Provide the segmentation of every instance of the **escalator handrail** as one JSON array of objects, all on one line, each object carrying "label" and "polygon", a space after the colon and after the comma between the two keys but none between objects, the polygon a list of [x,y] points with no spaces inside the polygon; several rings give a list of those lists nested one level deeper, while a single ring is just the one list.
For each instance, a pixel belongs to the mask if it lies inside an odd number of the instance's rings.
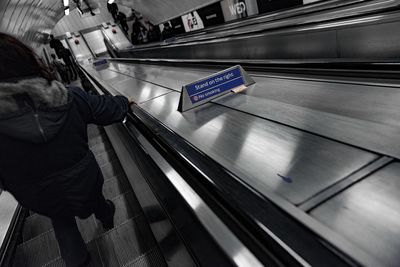
[{"label": "escalator handrail", "polygon": [[230,60],[220,59],[216,60],[198,59],[184,59],[136,58],[107,58],[108,61],[113,62],[132,63],[157,65],[174,66],[178,63],[183,67],[206,67],[210,69],[214,69],[219,70],[231,67],[233,65],[239,64],[244,67],[249,71],[260,72],[270,72],[297,73],[302,74],[306,71],[310,75],[338,76],[349,77],[365,77],[372,78],[399,79],[400,71],[400,65],[396,59],[383,60],[356,60],[342,59],[338,60],[330,59],[315,59],[307,61],[283,60],[250,60],[246,59],[240,60]]}]

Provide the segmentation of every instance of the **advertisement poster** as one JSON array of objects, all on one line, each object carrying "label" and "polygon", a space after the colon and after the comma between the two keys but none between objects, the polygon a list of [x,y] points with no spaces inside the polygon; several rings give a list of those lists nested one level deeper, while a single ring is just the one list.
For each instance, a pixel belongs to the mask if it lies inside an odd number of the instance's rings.
[{"label": "advertisement poster", "polygon": [[197,12],[198,11],[194,11],[182,16],[182,19],[184,27],[186,32],[189,32],[201,29],[204,29],[204,24],[201,18]]},{"label": "advertisement poster", "polygon": [[208,27],[221,24],[225,22],[221,6],[219,2],[216,3],[200,9],[197,11],[203,22],[204,26],[204,27]]},{"label": "advertisement poster", "polygon": [[221,5],[225,21],[229,21],[239,19],[258,14],[258,7],[257,0],[223,0],[222,2],[221,0]]},{"label": "advertisement poster", "polygon": [[170,20],[170,23],[172,27],[174,30],[174,34],[180,34],[185,32],[185,29],[181,18],[180,17]]}]

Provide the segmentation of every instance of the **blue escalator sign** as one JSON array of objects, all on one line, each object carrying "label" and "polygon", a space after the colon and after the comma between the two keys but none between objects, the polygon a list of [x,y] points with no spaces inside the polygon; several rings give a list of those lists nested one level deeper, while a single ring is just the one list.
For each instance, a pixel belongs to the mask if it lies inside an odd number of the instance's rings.
[{"label": "blue escalator sign", "polygon": [[246,73],[242,67],[238,65],[222,71],[207,77],[191,83],[187,85],[183,86],[178,111],[183,112],[190,109],[206,103],[217,97],[221,96],[228,93],[232,90],[243,87],[247,87],[249,85],[254,83],[253,79]]},{"label": "blue escalator sign", "polygon": [[244,84],[244,80],[241,73],[240,68],[236,68],[225,72],[219,73],[216,75],[190,85],[186,88],[192,104],[194,104],[198,102],[212,97],[226,91],[231,90]]}]

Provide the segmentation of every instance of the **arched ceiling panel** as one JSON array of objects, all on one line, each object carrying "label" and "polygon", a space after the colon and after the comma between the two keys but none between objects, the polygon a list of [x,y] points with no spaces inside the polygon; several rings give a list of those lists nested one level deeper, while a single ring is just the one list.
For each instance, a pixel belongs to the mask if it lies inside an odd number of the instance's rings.
[{"label": "arched ceiling panel", "polygon": [[102,4],[97,6],[96,7],[95,13],[101,12],[95,16],[88,15],[81,17],[77,9],[71,11],[69,16],[64,16],[55,26],[52,33],[56,36],[64,35],[67,32],[74,32],[93,27],[112,20],[112,18],[107,9],[106,4]]},{"label": "arched ceiling panel", "polygon": [[21,39],[21,40],[35,48],[39,47],[47,37],[50,32],[54,27],[57,22],[63,15],[63,10],[62,1],[58,0],[0,0],[0,31],[11,34]]},{"label": "arched ceiling panel", "polygon": [[[54,28],[57,23],[64,15],[63,0],[0,0],[0,32],[10,33],[36,49],[47,40],[49,34]],[[118,0],[115,2],[126,9],[121,8],[126,12],[127,8],[133,8],[143,14],[143,16],[155,24],[157,24],[182,15],[188,12],[219,1],[220,0]],[[91,5],[95,6],[100,3],[103,8],[103,12],[106,12],[104,8],[108,0],[87,0]],[[72,0],[70,0],[70,7],[71,11],[75,6]]]}]

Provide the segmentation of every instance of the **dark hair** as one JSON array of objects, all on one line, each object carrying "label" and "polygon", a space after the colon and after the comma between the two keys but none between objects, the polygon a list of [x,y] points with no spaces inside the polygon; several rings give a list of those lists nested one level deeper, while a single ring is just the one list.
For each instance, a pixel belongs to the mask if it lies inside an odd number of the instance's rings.
[{"label": "dark hair", "polygon": [[0,81],[9,80],[17,81],[27,77],[41,77],[49,81],[54,80],[54,77],[49,69],[37,55],[33,50],[14,37],[4,33],[0,33]]}]

